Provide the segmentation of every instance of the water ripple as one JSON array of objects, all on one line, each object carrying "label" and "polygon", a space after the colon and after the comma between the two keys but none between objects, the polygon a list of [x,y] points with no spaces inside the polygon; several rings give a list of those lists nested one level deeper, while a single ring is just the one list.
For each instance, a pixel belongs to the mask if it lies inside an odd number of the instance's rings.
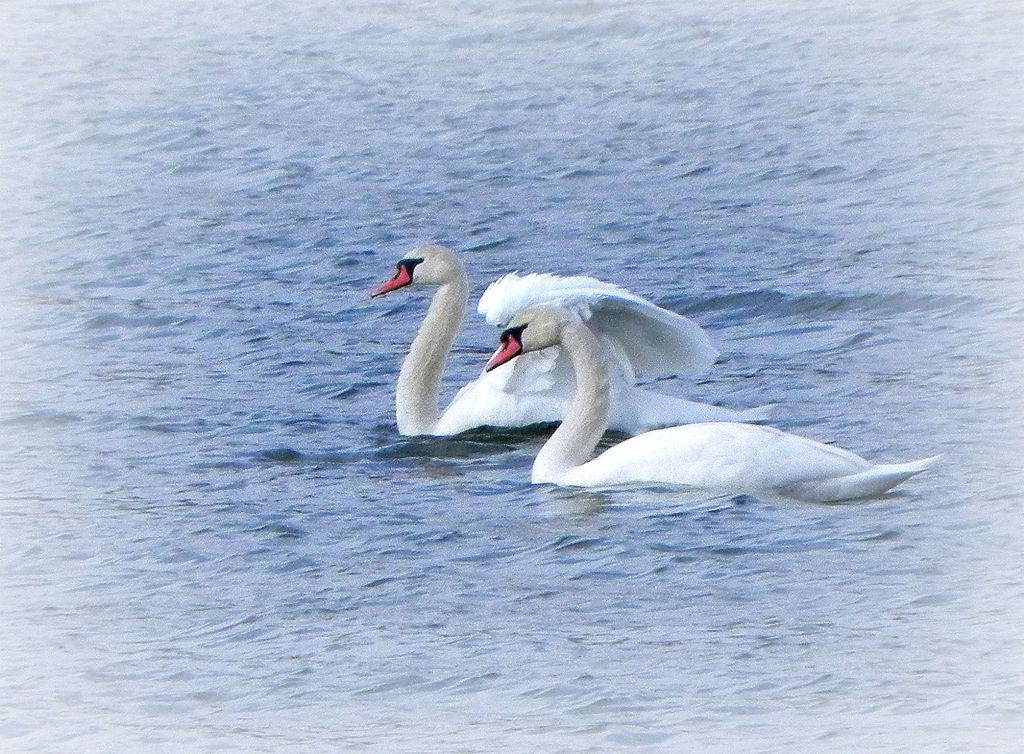
[{"label": "water ripple", "polygon": [[[583,2],[202,3],[5,2],[0,167],[0,573],[4,750],[509,751],[953,751],[1019,749],[1024,683],[1014,664],[1024,583],[1020,552],[1020,336],[1021,151],[1018,4]],[[528,470],[551,428],[470,431],[456,438],[400,437],[394,424],[393,385],[431,292],[415,289],[372,301],[367,294],[408,248],[432,240],[462,249],[475,292],[509,269],[591,275],[627,286],[705,325],[724,356],[697,380],[666,375],[657,390],[731,406],[778,405],[776,424],[887,461],[944,453],[947,459],[891,497],[845,506],[664,488],[587,491],[530,485]],[[477,374],[495,336],[470,309],[444,374],[444,399]]]}]

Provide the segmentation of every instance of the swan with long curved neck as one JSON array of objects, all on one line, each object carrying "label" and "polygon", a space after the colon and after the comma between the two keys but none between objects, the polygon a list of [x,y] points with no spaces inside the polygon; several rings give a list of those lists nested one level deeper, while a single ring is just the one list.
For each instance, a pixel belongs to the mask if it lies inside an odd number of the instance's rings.
[{"label": "swan with long curved neck", "polygon": [[[429,286],[437,288],[420,328],[401,367],[396,390],[396,420],[402,435],[452,435],[479,426],[511,427],[560,421],[572,398],[574,383],[569,358],[556,350],[527,357],[505,369],[484,373],[463,387],[444,411],[439,408],[439,397],[444,369],[469,301],[469,282],[460,257],[446,247],[434,245],[417,248],[398,262],[394,276],[371,293],[375,297],[410,287]],[[610,428],[629,434],[657,427],[697,421],[724,420],[760,421],[767,417],[770,406],[738,411],[643,390],[635,384],[637,371],[658,374],[701,370],[718,357],[706,334],[690,320],[663,309],[619,287],[590,278],[512,274],[492,284],[481,299],[480,309],[492,323],[499,324],[530,304],[555,302],[576,307],[600,332],[601,345],[612,361]]]},{"label": "swan with long curved neck", "polygon": [[396,389],[396,416],[399,432],[404,435],[450,434],[438,431],[442,416],[439,406],[441,378],[453,343],[466,311],[469,297],[469,283],[461,261],[444,247],[432,246],[418,249],[397,263],[395,276],[377,288],[370,296],[375,297],[416,283],[438,287],[419,330],[401,367]]},{"label": "swan with long curved neck", "polygon": [[847,451],[769,427],[729,422],[700,423],[656,430],[631,437],[590,459],[607,426],[609,411],[608,369],[598,339],[590,329],[569,311],[556,307],[534,307],[519,314],[501,336],[501,345],[484,369],[491,370],[524,355],[558,345],[566,349],[576,372],[576,391],[563,421],[538,453],[532,470],[532,482],[570,486],[603,487],[626,484],[676,484],[729,493],[776,493],[800,499],[824,502],[875,496],[928,467],[937,457],[904,464],[873,464]]}]

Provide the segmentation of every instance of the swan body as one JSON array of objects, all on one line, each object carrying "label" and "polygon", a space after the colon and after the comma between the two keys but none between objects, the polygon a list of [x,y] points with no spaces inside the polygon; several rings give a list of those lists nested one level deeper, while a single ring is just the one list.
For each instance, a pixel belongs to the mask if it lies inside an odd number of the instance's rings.
[{"label": "swan body", "polygon": [[875,496],[929,467],[938,457],[902,464],[874,464],[848,451],[776,429],[746,423],[710,422],[659,429],[628,438],[595,458],[590,458],[607,425],[609,402],[608,372],[598,337],[575,314],[562,308],[540,306],[519,313],[502,336],[502,346],[488,364],[491,369],[521,356],[558,345],[567,351],[578,377],[575,395],[564,420],[538,454],[532,473],[532,482],[585,487],[606,487],[628,484],[670,484],[691,486],[721,492],[774,493],[805,500],[826,502]]},{"label": "swan body", "polygon": [[[636,385],[637,378],[672,373],[691,374],[709,367],[719,355],[705,332],[691,320],[657,306],[619,286],[582,276],[566,277],[544,274],[520,275],[513,273],[494,282],[481,297],[479,310],[491,324],[502,326],[521,309],[548,302],[569,308],[592,326],[610,363],[610,428],[630,435],[653,428],[702,421],[760,421],[768,417],[771,407],[737,410],[695,402],[646,390]],[[479,426],[514,427],[561,421],[571,402],[576,381],[570,360],[559,348],[528,354],[506,367],[483,373],[458,391],[451,403],[442,411],[438,405],[442,372],[468,306],[469,282],[460,258],[442,245],[417,248],[400,261],[394,278],[380,286],[372,295],[381,295],[415,283],[438,287],[402,367],[396,390],[396,418],[400,434],[450,436]]]},{"label": "swan body", "polygon": [[556,480],[533,479],[571,486],[596,487],[650,481],[734,492],[772,492],[799,499],[826,502],[878,495],[928,467],[937,457],[901,464],[873,464],[848,451],[770,427],[739,423],[714,422],[659,429],[630,438]]}]

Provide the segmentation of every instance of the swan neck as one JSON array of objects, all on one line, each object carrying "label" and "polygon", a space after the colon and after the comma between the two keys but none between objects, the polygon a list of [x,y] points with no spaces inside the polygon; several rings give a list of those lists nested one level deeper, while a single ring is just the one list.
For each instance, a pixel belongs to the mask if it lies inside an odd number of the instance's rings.
[{"label": "swan neck", "polygon": [[609,417],[609,374],[604,352],[597,338],[584,324],[572,322],[563,326],[561,345],[566,349],[574,368],[576,387],[573,399],[562,422],[540,451],[533,467],[533,481],[556,483],[575,468],[587,462],[607,429]]},{"label": "swan neck", "polygon": [[396,418],[399,432],[404,435],[432,434],[440,417],[439,398],[442,375],[453,343],[465,314],[469,297],[467,276],[461,268],[450,280],[441,285],[433,297],[425,317],[404,361],[399,375],[396,392]]}]

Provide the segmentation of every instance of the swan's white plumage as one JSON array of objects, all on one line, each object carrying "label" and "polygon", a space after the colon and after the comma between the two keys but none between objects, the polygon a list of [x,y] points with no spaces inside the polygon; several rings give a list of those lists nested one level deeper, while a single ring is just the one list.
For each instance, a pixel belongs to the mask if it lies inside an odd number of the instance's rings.
[{"label": "swan's white plumage", "polygon": [[[699,421],[760,421],[768,417],[771,406],[737,411],[656,393],[636,386],[636,374],[655,375],[686,373],[706,369],[718,356],[701,327],[680,315],[664,310],[619,286],[582,276],[564,277],[546,274],[511,275],[499,279],[484,292],[479,309],[492,324],[501,325],[523,308],[539,303],[557,303],[570,308],[581,321],[587,321],[601,340],[608,363],[613,402],[610,428],[630,434],[654,428]],[[443,412],[438,407],[441,374],[468,300],[469,283],[459,256],[445,247],[431,246],[416,248],[410,256],[418,258],[407,285],[422,284],[439,287],[401,369],[396,393],[396,418],[402,434],[450,435],[481,426],[522,426],[560,421],[572,398],[575,382],[572,367],[560,348],[527,354],[500,368],[480,376],[462,388]],[[378,295],[398,289],[389,286]]]},{"label": "swan's white plumage", "polygon": [[577,378],[573,399],[560,426],[539,451],[532,470],[532,482],[585,487],[607,487],[629,484],[676,484],[725,493],[773,493],[822,502],[870,497],[881,493],[930,466],[937,457],[901,464],[874,464],[846,450],[773,428],[733,422],[710,422],[671,427],[635,435],[591,459],[591,455],[608,426],[611,405],[610,380],[601,342],[594,332],[571,312],[559,307],[539,306],[520,313],[513,319],[520,331],[520,344],[525,356],[556,346],[564,350]]},{"label": "swan's white plumage", "polygon": [[624,355],[635,376],[656,376],[666,374],[696,374],[711,366],[720,354],[701,327],[687,318],[662,308],[619,286],[584,276],[560,276],[544,273],[519,274],[511,273],[500,277],[486,289],[479,302],[478,310],[491,325],[504,326],[520,311],[536,305],[557,305],[575,314],[603,339],[614,343],[618,351]]},{"label": "swan's white plumage", "polygon": [[[558,305],[588,324],[602,344],[608,367],[612,398],[610,429],[632,434],[654,428],[693,422],[720,421],[759,421],[769,417],[771,406],[739,411],[660,394],[635,386],[637,376],[695,372],[711,366],[719,354],[704,331],[691,320],[659,307],[621,287],[586,276],[560,276],[543,273],[520,274],[510,272],[488,286],[481,298],[477,309],[491,325],[504,326],[521,310],[541,304]],[[483,425],[516,426],[561,421],[574,393],[575,381],[572,366],[563,349],[554,347],[524,355],[490,372],[485,372],[460,390],[439,420],[436,433],[446,435]]]},{"label": "swan's white plumage", "polygon": [[596,458],[571,470],[557,483],[572,486],[599,487],[646,481],[684,485],[725,492],[776,493],[800,499],[825,502],[867,497],[879,494],[931,465],[938,457],[902,464],[873,464],[849,451],[769,427],[748,424],[719,422],[694,424],[651,431],[628,439],[610,448]]}]

